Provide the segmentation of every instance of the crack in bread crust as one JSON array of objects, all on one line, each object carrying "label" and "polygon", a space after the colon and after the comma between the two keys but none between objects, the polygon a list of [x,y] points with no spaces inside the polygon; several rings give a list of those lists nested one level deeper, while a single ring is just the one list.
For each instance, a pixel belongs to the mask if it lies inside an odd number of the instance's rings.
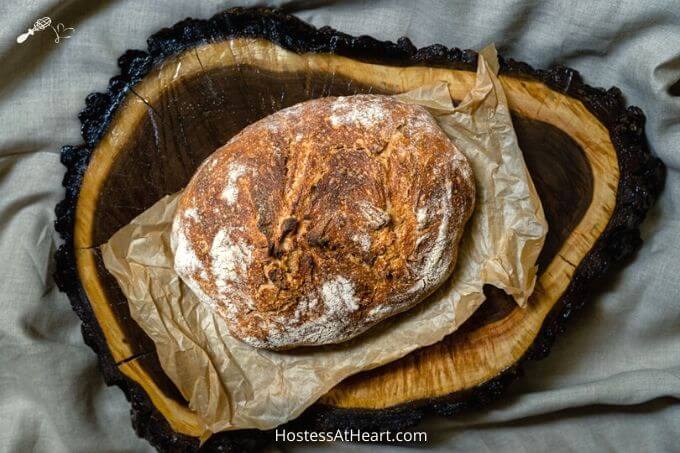
[{"label": "crack in bread crust", "polygon": [[424,108],[374,94],[312,100],[275,113],[245,128],[204,162],[183,192],[173,226],[173,241],[176,245],[175,270],[199,298],[225,318],[231,335],[253,346],[277,350],[299,346],[337,343],[352,338],[382,320],[412,307],[434,291],[451,273],[455,265],[459,240],[474,207],[475,191],[471,166]]}]

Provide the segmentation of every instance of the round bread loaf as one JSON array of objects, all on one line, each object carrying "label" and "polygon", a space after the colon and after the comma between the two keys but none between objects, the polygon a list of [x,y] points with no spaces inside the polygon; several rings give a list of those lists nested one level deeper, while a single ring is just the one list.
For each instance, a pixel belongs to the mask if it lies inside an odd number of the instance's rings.
[{"label": "round bread loaf", "polygon": [[422,301],[450,276],[456,261],[459,240],[474,207],[475,191],[471,165],[424,108],[377,95],[319,98],[279,111],[243,129],[202,164],[182,194],[172,228],[176,272],[195,294],[226,320],[230,334],[251,346],[276,350],[299,346],[337,343],[352,338],[382,320],[403,311]]}]

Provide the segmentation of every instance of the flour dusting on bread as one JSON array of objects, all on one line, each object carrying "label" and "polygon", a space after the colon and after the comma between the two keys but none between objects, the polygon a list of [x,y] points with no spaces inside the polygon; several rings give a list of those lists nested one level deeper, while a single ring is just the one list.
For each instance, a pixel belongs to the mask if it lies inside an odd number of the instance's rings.
[{"label": "flour dusting on bread", "polygon": [[232,205],[236,202],[238,195],[238,188],[237,183],[239,178],[247,173],[248,169],[244,165],[236,164],[232,164],[227,175],[227,183],[222,193],[222,197],[228,205]]},{"label": "flour dusting on bread", "polygon": [[349,312],[355,311],[359,309],[358,300],[355,295],[354,284],[342,276],[338,276],[323,283],[321,292],[327,313],[336,314],[345,314]]},{"label": "flour dusting on bread", "polygon": [[174,265],[176,269],[180,269],[184,273],[191,273],[203,270],[203,263],[197,256],[191,243],[185,233],[183,224],[181,220],[175,222],[177,231],[174,232],[176,244],[175,257]]},{"label": "flour dusting on bread", "polygon": [[378,100],[373,101],[367,98],[366,102],[358,103],[352,101],[356,98],[350,97],[339,97],[331,104],[331,111],[330,122],[333,127],[359,125],[368,128],[383,120],[387,114],[383,103]]},{"label": "flour dusting on bread", "polygon": [[475,189],[470,165],[425,109],[376,94],[312,100],[283,110],[248,126],[212,155],[193,177],[180,200],[173,227],[176,272],[198,297],[226,320],[231,335],[252,346],[277,350],[342,342],[362,333],[380,321],[412,307],[433,292],[453,272],[460,238],[474,205]]},{"label": "flour dusting on bread", "polygon": [[287,317],[279,316],[276,320],[278,324],[270,330],[267,340],[270,344],[281,346],[303,342],[313,338],[315,342],[322,344],[333,343],[335,338],[342,333],[345,328],[345,320],[348,315],[359,308],[359,301],[355,296],[353,283],[342,276],[337,276],[323,283],[321,288],[322,310],[320,316],[309,322],[302,322],[305,313],[315,308],[319,304],[317,296],[302,296],[292,316]]},{"label": "flour dusting on bread", "polygon": [[244,241],[240,240],[234,241],[231,237],[232,228],[223,228],[218,231],[216,236],[214,237],[210,251],[212,265],[211,267],[213,275],[215,276],[218,287],[225,286],[231,282],[235,282],[239,277],[239,275],[244,275],[252,260],[252,248],[247,245]]},{"label": "flour dusting on bread", "polygon": [[440,218],[436,236],[430,247],[417,267],[417,275],[422,280],[425,285],[437,284],[445,275],[451,261],[453,251],[447,234],[452,210],[452,188],[450,180],[446,186],[439,201],[437,215]]},{"label": "flour dusting on bread", "polygon": [[372,242],[371,237],[368,233],[364,232],[359,232],[361,233],[354,234],[351,239],[360,246],[362,251],[369,252],[371,247]]}]

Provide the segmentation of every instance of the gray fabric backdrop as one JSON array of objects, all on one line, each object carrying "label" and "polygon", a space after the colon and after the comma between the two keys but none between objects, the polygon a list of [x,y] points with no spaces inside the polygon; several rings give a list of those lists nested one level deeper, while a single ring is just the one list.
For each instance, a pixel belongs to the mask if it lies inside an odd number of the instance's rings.
[{"label": "gray fabric backdrop", "polygon": [[[408,35],[418,47],[434,43],[476,49],[494,40],[502,53],[543,68],[558,62],[580,70],[588,83],[597,86],[619,86],[630,102],[643,108],[648,117],[647,132],[652,148],[670,167],[665,191],[643,227],[644,246],[630,265],[609,281],[602,293],[584,309],[557,343],[548,359],[529,365],[526,377],[511,388],[506,397],[486,410],[451,419],[429,417],[424,425],[431,436],[428,443],[415,448],[469,451],[680,451],[680,277],[680,98],[671,96],[668,90],[680,77],[680,5],[675,0],[631,1],[516,1],[478,2],[451,1],[295,2],[300,17],[318,26],[329,25],[352,34],[369,34],[386,40]],[[129,406],[119,389],[106,387],[99,376],[93,352],[82,342],[78,320],[52,281],[50,257],[58,242],[52,227],[54,206],[62,197],[61,179],[63,172],[58,153],[60,145],[80,143],[77,114],[89,92],[105,89],[108,79],[117,72],[116,59],[127,48],[144,48],[147,35],[187,16],[206,18],[231,4],[221,1],[23,1],[0,3],[0,301],[0,451],[145,451],[151,448],[135,436],[130,425]],[[56,45],[46,31],[17,46],[15,38],[42,15],[76,28],[73,37]],[[272,451],[374,451],[394,448],[352,444],[275,445]]]}]

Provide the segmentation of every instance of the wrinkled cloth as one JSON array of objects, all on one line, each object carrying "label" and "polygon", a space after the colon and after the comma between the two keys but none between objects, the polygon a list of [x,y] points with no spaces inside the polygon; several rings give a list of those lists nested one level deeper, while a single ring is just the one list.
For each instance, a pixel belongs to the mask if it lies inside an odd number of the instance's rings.
[{"label": "wrinkled cloth", "polygon": [[[498,401],[481,410],[450,418],[430,416],[419,426],[430,434],[428,443],[409,446],[408,451],[428,450],[439,451],[674,451],[680,434],[680,281],[677,277],[680,267],[680,97],[673,97],[668,89],[680,79],[680,13],[674,0],[639,2],[427,1],[294,1],[286,6],[316,26],[329,25],[352,35],[367,34],[392,41],[405,34],[419,47],[435,43],[473,49],[495,41],[500,53],[542,68],[559,63],[578,69],[591,86],[619,86],[630,104],[641,106],[648,118],[646,132],[652,149],[669,166],[665,190],[642,227],[643,247],[624,269],[609,278],[558,339],[548,359],[526,365],[526,374]],[[136,437],[130,425],[129,404],[119,389],[106,387],[96,367],[96,355],[82,342],[79,320],[53,282],[51,256],[59,242],[52,225],[55,205],[63,196],[61,181],[64,171],[57,154],[61,145],[81,143],[77,115],[88,93],[105,89],[109,78],[118,73],[117,58],[128,48],[144,48],[147,36],[188,16],[206,18],[233,4],[225,1],[182,2],[178,0],[159,2],[117,1],[29,1],[0,3],[0,288],[0,450],[9,452],[153,451],[147,442]],[[396,447],[371,444],[277,444],[270,451],[394,451]],[[37,33],[19,46],[15,39],[44,15],[75,29],[72,37],[57,44],[51,31]]]}]

